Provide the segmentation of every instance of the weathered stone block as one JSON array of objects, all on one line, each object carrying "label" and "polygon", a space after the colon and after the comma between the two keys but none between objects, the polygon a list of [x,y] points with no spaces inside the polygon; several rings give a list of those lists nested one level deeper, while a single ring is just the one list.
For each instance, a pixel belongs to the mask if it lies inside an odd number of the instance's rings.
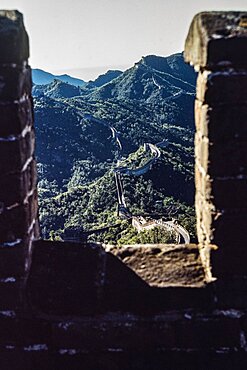
[{"label": "weathered stone block", "polygon": [[22,172],[9,174],[5,176],[0,177],[0,202],[6,206],[4,207],[10,206],[16,203],[22,203],[28,194],[31,190],[36,188],[37,178],[36,165],[36,161],[32,159],[32,161],[26,170]]},{"label": "weathered stone block", "polygon": [[134,246],[124,246],[121,248],[110,248],[110,251],[119,257],[122,261],[118,260],[112,254],[107,254],[106,265],[106,272],[102,291],[102,298],[100,307],[106,312],[110,310],[119,311],[132,312],[146,315],[168,309],[173,309],[179,307],[204,307],[209,305],[211,301],[210,293],[204,288],[205,276],[200,258],[198,247],[194,245],[181,245],[177,246],[169,245],[143,245],[138,247]]},{"label": "weathered stone block", "polygon": [[230,209],[237,209],[240,211],[242,208],[247,211],[247,191],[246,193],[247,185],[247,178],[243,178],[238,179],[232,178],[223,178],[221,179],[217,179],[212,182],[211,194],[213,199],[214,206],[218,209],[223,209],[226,211]]},{"label": "weathered stone block", "polygon": [[236,209],[228,212],[223,212],[214,222],[215,226],[214,237],[214,244],[235,248],[246,244],[246,233],[247,215],[247,210]]},{"label": "weathered stone block", "polygon": [[[3,310],[13,310],[20,309],[22,304],[21,294],[22,286],[23,288],[23,283],[22,279],[16,277],[10,276],[4,278],[0,278],[0,311]],[[13,273],[11,270],[11,274]],[[1,251],[0,254],[1,256]]]},{"label": "weathered stone block", "polygon": [[27,203],[21,205],[17,205],[17,206],[10,209],[3,209],[3,211],[0,215],[0,243],[10,242],[14,242],[18,239],[23,239],[25,235],[28,235],[30,226],[37,213],[37,205],[31,203],[36,195],[34,195],[29,197]]},{"label": "weathered stone block", "polygon": [[203,171],[203,169],[198,166],[198,163],[196,163],[195,166],[195,183],[197,191],[201,196],[208,200],[212,200],[212,183],[213,181],[211,177]]},{"label": "weathered stone block", "polygon": [[202,136],[208,137],[209,141],[215,143],[219,143],[223,144],[229,141],[247,141],[247,127],[246,123],[247,109],[247,105],[222,105],[211,107],[208,105],[203,105],[200,101],[196,100],[195,103],[195,117],[196,127]]},{"label": "weathered stone block", "polygon": [[[63,370],[67,369],[61,363],[56,367],[57,364],[53,362],[53,356],[49,353],[47,345],[43,344],[28,344],[25,346],[1,345],[0,348],[0,366],[1,370],[38,370],[51,370]],[[70,366],[70,370],[76,370],[76,368],[71,368]]]},{"label": "weathered stone block", "polygon": [[240,331],[240,324],[238,319],[235,319],[223,317],[218,318],[214,317],[209,317],[206,316],[189,320],[185,320],[177,323],[176,331],[177,339],[177,346],[180,348],[187,348],[191,349],[200,348],[211,348],[218,349],[223,347],[226,348],[231,348],[238,347],[240,343],[239,333]]},{"label": "weathered stone block", "polygon": [[85,320],[76,320],[64,321],[53,325],[53,330],[52,345],[56,348],[63,348],[89,351],[104,351],[110,348],[123,351],[128,353],[138,348],[138,351],[147,351],[154,350],[163,351],[177,348],[185,350],[214,349],[240,347],[240,324],[239,317],[224,317],[224,313],[216,315],[194,315],[193,312],[185,317],[180,312],[171,312],[173,313],[160,315],[152,320],[148,317],[144,321],[141,317],[130,315],[122,315],[121,319],[116,315],[112,316],[110,315],[99,318],[96,317]]},{"label": "weathered stone block", "polygon": [[229,180],[236,180],[244,181],[247,175],[247,141],[240,140],[234,139],[221,143],[211,143],[207,137],[202,137],[198,132],[195,137],[195,152],[196,162],[198,166],[202,168],[201,171],[203,171],[213,178]]},{"label": "weathered stone block", "polygon": [[[37,215],[37,219],[36,219],[34,224],[33,231],[34,239],[39,239],[40,237],[40,227],[38,217],[38,212]],[[37,201],[37,205],[38,207],[38,203]]]},{"label": "weathered stone block", "polygon": [[2,176],[3,176],[9,173],[21,171],[26,163],[28,159],[29,159],[33,156],[35,139],[33,130],[29,131],[24,137],[16,139],[5,141],[0,141],[0,171]]},{"label": "weathered stone block", "polygon": [[216,208],[220,210],[225,209],[240,209],[242,208],[247,210],[247,194],[246,190],[247,186],[247,178],[243,177],[237,178],[225,177],[212,179],[210,176],[205,174],[201,172],[196,164],[195,171],[195,178],[196,182],[197,190],[202,196],[205,200],[211,202]]},{"label": "weathered stone block", "polygon": [[231,245],[226,244],[219,248],[211,254],[211,263],[212,273],[214,277],[220,278],[230,276],[245,276],[247,279],[247,264],[243,263],[244,260],[247,260],[247,249],[246,245],[242,244],[236,245],[232,243]]},{"label": "weathered stone block", "polygon": [[[202,286],[205,278],[200,259],[198,246],[194,244],[183,245],[163,244],[145,244],[143,245],[128,245],[108,247],[109,251],[121,259],[123,263],[133,270],[138,276],[150,286],[158,288],[175,286],[179,287],[186,286]],[[113,276],[113,282],[115,279]]]},{"label": "weathered stone block", "polygon": [[9,103],[2,102],[0,105],[0,115],[1,119],[0,130],[0,138],[6,138],[12,135],[16,136],[21,134],[23,130],[27,127],[32,126],[33,123],[32,108],[31,100],[28,98],[20,102],[15,102]]},{"label": "weathered stone block", "polygon": [[186,61],[191,63],[195,66],[198,66],[209,69],[216,67],[224,67],[229,66],[242,67],[247,65],[247,29],[245,24],[242,20],[246,18],[247,14],[246,12],[217,12],[203,12],[196,15],[192,21],[186,41],[184,56]]},{"label": "weathered stone block", "polygon": [[196,99],[208,105],[229,104],[232,106],[235,104],[247,104],[247,71],[243,70],[237,71],[232,69],[225,71],[215,71],[217,72],[205,71],[198,74],[196,91],[197,91]]},{"label": "weathered stone block", "polygon": [[[217,302],[217,307],[219,307],[228,310],[229,314],[236,317],[241,317],[242,329],[246,333],[246,326],[245,319],[242,312],[235,309],[245,309],[247,305],[247,283],[246,276],[241,276],[240,273],[235,275],[231,275],[231,266],[230,270],[224,272],[224,275],[220,274],[219,270],[219,276],[213,284],[216,298]],[[229,261],[226,263],[229,264]]]},{"label": "weathered stone block", "polygon": [[197,232],[198,240],[200,244],[213,244],[214,220],[216,218],[220,215],[219,214],[215,209],[214,204],[213,206],[212,202],[206,201],[204,197],[198,192],[196,193],[195,202],[197,221]]},{"label": "weathered stone block", "polygon": [[120,260],[113,255],[107,252],[105,267],[105,271],[104,278],[102,286],[102,300],[101,305],[105,311],[109,310],[110,308],[117,311],[119,310],[128,311],[139,310],[141,305],[143,308],[143,301],[145,301],[145,297],[148,289],[148,284],[136,274],[133,270],[129,268]]},{"label": "weathered stone block", "polygon": [[[174,370],[187,369],[191,370],[226,369],[237,369],[245,370],[247,363],[247,357],[244,352],[233,349],[229,350],[224,348],[216,351],[213,349],[187,350],[183,349],[165,350],[154,350],[138,351],[138,347],[135,351],[116,351],[110,349],[106,352],[98,352],[96,357],[94,353],[85,354],[79,351],[62,351],[62,355],[57,355],[55,363],[49,362],[52,366],[52,370],[77,370],[82,367],[88,370],[102,369],[107,370],[121,370],[125,369],[132,370]],[[35,367],[35,369],[40,370],[40,368]],[[70,353],[74,353],[73,357]],[[17,370],[14,366],[13,370]],[[29,368],[24,370],[30,370]]]},{"label": "weathered stone block", "polygon": [[[28,221],[29,219],[29,225],[33,224],[36,219],[37,219],[38,211],[38,194],[37,189],[34,189],[33,191],[27,199],[26,204],[26,205],[28,208],[28,212],[29,216]],[[33,228],[35,228],[35,225],[33,225]]]},{"label": "weathered stone block", "polygon": [[197,132],[195,135],[195,157],[196,161],[198,164],[198,166],[200,166],[206,171],[207,171],[209,158],[210,144],[210,143],[207,137],[201,136],[200,132]]},{"label": "weathered stone block", "polygon": [[48,343],[50,336],[51,331],[50,326],[46,321],[35,318],[26,318],[20,317],[13,311],[0,311],[0,323],[1,327],[0,336],[0,344],[16,345],[18,347],[30,347],[30,351],[32,345],[43,344]]},{"label": "weathered stone block", "polygon": [[0,99],[3,101],[7,101],[18,100],[26,95],[29,96],[31,95],[32,85],[31,69],[29,66],[25,67],[15,67],[7,66],[1,67],[0,65],[0,83],[1,81],[0,90]]},{"label": "weathered stone block", "polygon": [[217,211],[212,204],[204,199],[197,192],[196,199],[197,225],[198,237],[199,243],[205,244],[215,244],[221,247],[237,248],[240,246],[245,245],[246,237],[247,208]]},{"label": "weathered stone block", "polygon": [[20,277],[24,276],[25,270],[25,260],[27,251],[23,241],[21,241],[17,244],[12,246],[10,245],[3,246],[2,244],[0,247],[0,277],[2,278],[6,278],[10,276]]},{"label": "weathered stone block", "polygon": [[[245,313],[242,318],[242,321],[243,325],[242,325],[245,335],[247,335],[247,317],[246,313]],[[243,281],[238,280],[237,282],[239,287],[243,288]],[[245,290],[245,295],[247,292],[247,287],[245,282],[244,286]]]},{"label": "weathered stone block", "polygon": [[247,141],[239,140],[234,140],[226,142],[221,145],[219,143],[210,145],[208,155],[208,173],[213,176],[217,176],[226,178],[237,176],[235,177],[241,179],[244,177],[240,175],[247,175]]},{"label": "weathered stone block", "polygon": [[32,359],[29,352],[26,351],[25,352],[23,348],[19,348],[15,346],[11,345],[1,345],[0,348],[0,365],[1,369],[6,370],[10,369],[15,370],[24,370],[22,369],[30,370],[33,368]]},{"label": "weathered stone block", "polygon": [[99,310],[99,287],[101,283],[102,265],[102,253],[104,253],[100,247],[95,245],[85,245],[77,243],[37,241],[33,243],[32,261],[27,288],[30,303],[38,310],[46,313],[67,315],[72,314],[82,315],[85,314],[92,314]]},{"label": "weathered stone block", "polygon": [[0,10],[0,50],[2,50],[0,57],[0,63],[4,64],[7,63],[21,63],[29,58],[29,43],[28,36],[23,23],[23,18],[22,14],[15,10]]},{"label": "weathered stone block", "polygon": [[134,351],[138,347],[139,350],[148,350],[160,348],[171,348],[176,346],[175,337],[175,332],[172,319],[166,321],[158,320],[156,322],[148,319],[143,320],[139,317],[128,314],[122,315],[122,318],[118,317],[118,314],[112,315],[109,314],[100,318],[96,316],[93,318],[61,322],[53,325],[52,344],[54,348],[67,348],[82,349],[86,351],[104,351],[109,349],[107,348],[120,349],[123,351]]}]

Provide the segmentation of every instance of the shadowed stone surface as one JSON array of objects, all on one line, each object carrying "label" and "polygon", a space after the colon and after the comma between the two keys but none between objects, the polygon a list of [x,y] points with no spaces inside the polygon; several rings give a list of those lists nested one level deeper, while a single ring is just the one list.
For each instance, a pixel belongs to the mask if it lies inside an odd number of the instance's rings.
[{"label": "shadowed stone surface", "polygon": [[[211,299],[211,292],[206,289],[198,289],[206,287],[204,283],[205,278],[197,246],[193,245],[183,246],[173,246],[167,245],[124,247],[120,248],[112,247],[105,249],[97,244],[84,244],[64,242],[35,241],[33,245],[32,263],[27,285],[27,290],[30,304],[41,313],[57,315],[80,315],[102,313],[110,311],[135,312],[146,314],[153,312],[160,312],[164,309],[175,307],[207,306]],[[172,290],[177,287],[176,293]]]},{"label": "shadowed stone surface", "polygon": [[[247,109],[246,101],[247,71],[247,12],[205,12],[195,16],[192,22],[185,45],[185,59],[193,65],[199,71],[197,83],[197,90],[195,108],[196,131],[195,140],[195,169],[197,232],[203,264],[210,280],[210,268],[215,278],[221,279],[239,276],[246,280],[247,275],[245,246],[246,245],[247,205],[247,133],[246,129]],[[216,252],[209,258],[210,244],[215,244],[219,247]]]},{"label": "shadowed stone surface", "polygon": [[215,68],[215,66],[224,68],[232,65],[240,67],[247,65],[247,27],[246,22],[247,16],[247,12],[220,12],[203,12],[196,15],[192,21],[186,41],[186,45],[184,55],[186,61],[191,63],[195,66],[202,68]]},{"label": "shadowed stone surface", "polygon": [[21,63],[27,60],[29,56],[29,45],[28,36],[24,26],[22,13],[14,10],[0,10],[0,49],[5,51],[0,53],[0,63]]}]

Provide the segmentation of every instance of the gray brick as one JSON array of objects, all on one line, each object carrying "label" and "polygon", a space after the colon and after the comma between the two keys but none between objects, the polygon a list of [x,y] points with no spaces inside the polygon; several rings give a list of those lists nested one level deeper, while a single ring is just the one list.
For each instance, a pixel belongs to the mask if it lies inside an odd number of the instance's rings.
[{"label": "gray brick", "polygon": [[232,107],[235,104],[247,104],[247,71],[243,70],[237,71],[239,70],[230,69],[232,70],[214,71],[216,72],[205,71],[198,74],[197,83],[197,99],[205,104],[213,106],[220,104],[230,104]]},{"label": "gray brick", "polygon": [[247,65],[247,34],[245,24],[243,20],[247,17],[247,12],[217,12],[203,12],[196,15],[191,24],[185,44],[185,50],[184,54],[186,62],[190,62],[195,66],[199,66],[203,68],[207,67],[208,69],[216,67],[235,66],[241,67]]}]

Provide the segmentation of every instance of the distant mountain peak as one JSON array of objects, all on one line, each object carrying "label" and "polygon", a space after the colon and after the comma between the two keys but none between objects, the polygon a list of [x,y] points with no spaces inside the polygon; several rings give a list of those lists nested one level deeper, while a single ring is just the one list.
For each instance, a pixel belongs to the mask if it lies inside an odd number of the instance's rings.
[{"label": "distant mountain peak", "polygon": [[96,79],[92,81],[90,80],[85,86],[89,88],[100,87],[110,82],[114,79],[121,75],[123,72],[119,70],[108,70],[106,73],[99,75]]},{"label": "distant mountain peak", "polygon": [[59,79],[55,78],[51,83],[43,85],[34,85],[33,90],[33,96],[35,97],[39,97],[45,95],[49,97],[55,98],[68,98],[80,95],[81,91],[81,88],[77,86],[71,84],[67,82],[62,81]]},{"label": "distant mountain peak", "polygon": [[[35,96],[40,96],[43,94],[55,98],[68,98],[78,96],[82,96],[96,100],[101,99],[136,100],[147,103],[159,103],[170,102],[172,100],[180,101],[183,105],[185,100],[193,100],[195,91],[196,74],[192,68],[184,62],[183,53],[177,53],[167,57],[152,55],[143,56],[133,67],[123,72],[116,70],[110,70],[103,74],[93,81],[90,81],[82,86],[72,86],[66,75],[60,76],[52,75],[53,79],[51,84],[43,86],[35,85],[33,92]],[[63,83],[61,81],[63,76]]]},{"label": "distant mountain peak", "polygon": [[51,83],[55,80],[60,80],[60,81],[68,83],[75,86],[84,86],[86,82],[82,80],[74,77],[72,77],[66,74],[60,75],[54,75],[41,69],[32,69],[32,78],[35,85],[46,85]]},{"label": "distant mountain peak", "polygon": [[167,57],[152,55],[143,56],[140,61],[136,63],[136,65],[147,66],[145,67],[150,67],[161,72],[168,72],[168,69],[173,69],[174,64],[175,65],[179,65],[180,66],[185,64],[183,58],[183,53],[177,53]]},{"label": "distant mountain peak", "polygon": [[97,99],[103,99],[136,100],[151,103],[164,103],[165,99],[175,99],[184,100],[188,98],[193,99],[195,88],[196,74],[191,66],[188,65],[184,62],[182,53],[179,53],[166,57],[152,55],[144,56],[131,68],[125,71],[115,79],[113,79],[110,83],[102,85],[98,89],[94,89],[91,94],[92,98]]}]

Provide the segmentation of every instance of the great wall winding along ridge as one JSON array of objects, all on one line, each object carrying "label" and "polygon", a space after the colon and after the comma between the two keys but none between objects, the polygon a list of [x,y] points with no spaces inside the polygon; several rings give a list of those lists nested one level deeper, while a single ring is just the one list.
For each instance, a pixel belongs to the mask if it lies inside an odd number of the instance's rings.
[{"label": "great wall winding along ridge", "polygon": [[[161,153],[158,146],[165,147],[169,145],[169,141],[165,140],[155,145],[150,143],[144,143],[144,151],[150,151],[153,157],[147,161],[143,166],[133,169],[119,165],[121,160],[123,159],[122,154],[122,144],[120,140],[118,131],[108,123],[89,114],[83,114],[79,111],[78,113],[80,117],[94,123],[103,125],[111,130],[112,136],[118,147],[118,159],[116,168],[114,169],[114,173],[117,191],[118,207],[118,216],[123,219],[132,219],[133,226],[139,230],[139,231],[156,227],[163,227],[170,231],[174,231],[177,236],[177,243],[179,244],[182,236],[184,244],[190,244],[190,236],[187,230],[177,223],[178,222],[174,219],[167,221],[152,219],[143,224],[139,223],[139,227],[137,227],[139,216],[135,216],[131,214],[127,207],[124,195],[123,184],[121,174],[125,174],[129,175],[138,176],[142,175],[149,171],[157,159],[160,158]],[[87,235],[95,233],[99,233],[107,230],[109,228],[117,225],[109,225],[111,226],[88,231]]]}]

